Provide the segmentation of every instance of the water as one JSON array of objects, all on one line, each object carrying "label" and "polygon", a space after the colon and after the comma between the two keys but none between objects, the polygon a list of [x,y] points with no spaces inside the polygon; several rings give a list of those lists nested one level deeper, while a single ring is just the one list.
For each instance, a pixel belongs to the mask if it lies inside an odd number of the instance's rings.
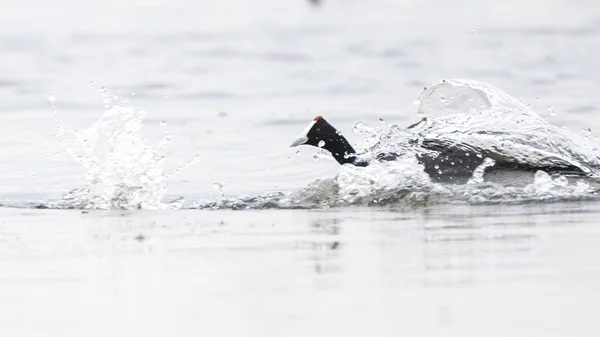
[{"label": "water", "polygon": [[150,335],[189,336],[199,332],[218,336],[307,335],[362,335],[395,336],[400,333],[419,335],[478,335],[482,331],[491,336],[519,335],[594,336],[594,308],[600,294],[597,285],[598,228],[596,204],[578,203],[423,208],[409,213],[380,212],[367,208],[338,211],[236,211],[87,212],[58,210],[31,211],[2,209],[1,309],[2,331],[10,335]]},{"label": "water", "polygon": [[[595,152],[598,123],[597,61],[600,7],[594,1],[502,2],[368,1],[324,1],[317,7],[305,1],[226,1],[191,4],[164,1],[76,2],[71,0],[18,2],[4,1],[0,17],[0,112],[3,116],[0,169],[1,228],[0,331],[7,335],[214,335],[218,336],[343,335],[459,335],[596,336],[591,307],[598,299]],[[363,150],[375,145],[382,135],[409,137],[392,126],[405,127],[433,114],[436,121],[418,128],[419,136],[458,142],[455,131],[493,126],[516,145],[507,155],[534,161],[546,159],[574,164],[591,174],[584,179],[537,172],[522,183],[488,183],[475,174],[470,184],[455,186],[433,183],[411,159],[361,168],[341,167],[316,148],[288,148],[292,140],[316,115],[323,115]],[[425,100],[420,91],[441,79],[465,78],[493,84],[515,99],[530,128],[515,127],[502,111],[495,118],[478,120],[464,104],[481,105],[477,95],[460,103],[457,111],[450,100],[432,99],[440,105],[414,105]],[[483,148],[495,145],[482,135],[477,141]],[[448,116],[464,112],[463,119]]]}]

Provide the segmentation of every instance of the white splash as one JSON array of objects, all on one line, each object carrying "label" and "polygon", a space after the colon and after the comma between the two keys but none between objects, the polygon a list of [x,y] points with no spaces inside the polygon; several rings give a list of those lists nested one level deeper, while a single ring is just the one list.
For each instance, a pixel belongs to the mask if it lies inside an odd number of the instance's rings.
[{"label": "white splash", "polygon": [[[164,163],[167,157],[158,153],[170,142],[170,134],[165,131],[157,147],[153,147],[150,142],[142,133],[142,123],[146,113],[133,107],[125,106],[126,99],[115,95],[108,94],[101,88],[105,111],[91,128],[79,131],[71,130],[63,126],[58,126],[56,136],[71,156],[86,169],[86,185],[69,192],[64,196],[60,206],[71,208],[94,209],[161,209],[181,206],[180,200],[172,204],[162,203],[167,188],[168,177],[164,171]],[[185,165],[191,164],[196,158]]]},{"label": "white splash", "polygon": [[524,197],[531,199],[539,199],[537,200],[545,199],[558,198],[568,194],[571,197],[581,197],[586,196],[593,192],[593,189],[590,185],[583,181],[577,181],[574,183],[569,183],[568,179],[564,176],[551,177],[548,173],[540,170],[535,173],[534,182],[526,186],[523,190]]},{"label": "white splash", "polygon": [[592,176],[600,176],[600,151],[597,143],[583,136],[550,124],[539,115],[523,104],[497,88],[489,84],[470,80],[443,80],[425,89],[419,96],[419,114],[429,117],[431,124],[418,130],[419,138],[454,147],[471,149],[479,153],[492,153],[495,159],[504,159],[510,162],[533,166],[564,167],[574,167]]},{"label": "white splash", "polygon": [[474,171],[471,178],[468,180],[467,184],[480,184],[484,182],[484,178],[485,170],[490,167],[492,167],[495,165],[495,161],[493,159],[489,158],[486,157],[483,162],[483,163],[478,166]]},{"label": "white splash", "polygon": [[351,165],[345,165],[341,168],[334,181],[339,188],[339,198],[341,202],[349,204],[368,204],[387,203],[401,199],[411,201],[420,201],[433,194],[446,194],[447,190],[441,185],[432,183],[430,177],[423,171],[423,167],[413,158],[408,157],[388,162],[376,162],[366,167],[358,167]]}]

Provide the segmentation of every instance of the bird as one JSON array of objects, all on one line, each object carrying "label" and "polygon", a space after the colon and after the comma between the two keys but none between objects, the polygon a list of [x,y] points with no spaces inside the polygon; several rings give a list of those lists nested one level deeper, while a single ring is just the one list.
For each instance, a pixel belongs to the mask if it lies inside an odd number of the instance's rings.
[{"label": "bird", "polygon": [[[520,175],[526,173],[535,173],[539,168],[552,172],[558,171],[573,174],[578,174],[582,173],[580,169],[574,166],[556,167],[539,166],[519,163],[498,155],[490,151],[477,150],[467,146],[458,146],[434,139],[423,139],[415,143],[419,148],[415,155],[418,162],[424,166],[424,171],[436,180],[458,183],[467,182],[477,168],[486,162],[486,158],[492,158],[496,163],[484,168],[485,173],[492,173],[500,171],[509,172],[514,176],[514,172]],[[293,141],[290,147],[294,147],[302,145],[309,145],[327,150],[340,165],[348,164],[360,167],[369,166],[373,160],[381,162],[387,162],[396,160],[404,155],[403,153],[387,152],[376,153],[371,160],[361,158],[346,138],[322,116],[317,116],[308,125],[300,137]],[[426,118],[406,128],[411,129],[421,124]]]}]

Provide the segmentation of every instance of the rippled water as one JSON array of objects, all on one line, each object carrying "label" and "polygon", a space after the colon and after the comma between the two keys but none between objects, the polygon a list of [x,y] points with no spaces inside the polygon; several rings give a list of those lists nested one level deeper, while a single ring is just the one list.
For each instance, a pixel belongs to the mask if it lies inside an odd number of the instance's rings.
[{"label": "rippled water", "polygon": [[[1,135],[0,183],[1,223],[0,331],[5,335],[250,335],[453,335],[594,336],[591,305],[598,301],[596,163],[600,74],[596,58],[600,33],[600,7],[594,1],[524,1],[479,2],[323,0],[317,7],[306,1],[224,1],[192,4],[179,1],[7,1],[0,12],[0,129]],[[510,155],[522,161],[568,162],[589,174],[584,178],[541,172],[488,183],[475,174],[465,186],[433,183],[412,158],[363,168],[341,167],[316,148],[288,148],[289,144],[317,114],[325,117],[363,151],[388,136],[399,140],[416,134],[394,133],[428,116],[428,123],[414,130],[419,138],[463,145],[465,132],[472,131],[467,141],[481,149],[496,148],[495,164]],[[481,114],[479,96],[464,101],[420,93],[438,80],[458,78],[490,83],[506,93],[523,118],[507,118],[506,108]],[[156,211],[116,211],[142,208]]]}]

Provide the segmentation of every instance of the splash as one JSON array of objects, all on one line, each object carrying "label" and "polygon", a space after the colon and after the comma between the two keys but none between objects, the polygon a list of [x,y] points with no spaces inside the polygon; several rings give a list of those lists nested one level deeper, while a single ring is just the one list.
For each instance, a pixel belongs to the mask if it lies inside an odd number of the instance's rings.
[{"label": "splash", "polygon": [[[358,157],[372,162],[367,168],[344,165],[333,179],[318,181],[299,191],[278,199],[278,206],[283,207],[290,205],[312,205],[316,207],[329,207],[355,205],[366,206],[409,206],[442,203],[496,203],[595,198],[598,187],[600,160],[597,144],[585,137],[551,125],[526,106],[490,84],[467,80],[443,80],[427,88],[419,95],[417,115],[422,118],[419,122],[406,128],[384,122],[376,127],[359,121],[352,130],[363,138],[357,145]],[[458,148],[481,159],[481,164],[475,168],[466,184],[446,184],[433,181],[416,159],[417,155],[430,154],[435,156],[438,148]],[[485,180],[486,170],[507,163],[561,170],[562,174],[552,175],[542,169],[530,174],[524,174],[500,183]],[[380,162],[373,160],[387,153],[401,154],[400,158],[390,162]],[[585,173],[586,176],[566,174],[571,170]],[[450,160],[449,165],[460,165]]]},{"label": "splash", "polygon": [[218,210],[297,209],[326,209],[344,207],[378,207],[384,209],[402,211],[422,208],[427,206],[453,204],[506,204],[539,202],[591,200],[597,198],[598,185],[580,180],[569,181],[565,176],[552,176],[543,171],[536,172],[533,181],[523,186],[513,186],[487,182],[458,185],[445,185],[431,181],[427,175],[406,170],[413,164],[403,164],[385,163],[380,165],[369,165],[367,174],[359,168],[351,166],[343,167],[334,178],[315,181],[306,187],[288,194],[274,193],[250,197],[234,198],[222,198],[217,201],[192,203],[188,208]]},{"label": "splash", "polygon": [[[352,130],[363,138],[356,148],[361,159],[372,160],[385,153],[402,153],[396,161],[376,162],[366,167],[343,165],[334,177],[316,181],[302,189],[288,193],[271,193],[257,196],[228,198],[221,193],[216,201],[190,203],[185,207],[203,209],[306,209],[357,206],[375,206],[391,208],[420,207],[435,204],[465,203],[469,204],[529,202],[596,198],[600,185],[598,180],[600,163],[597,145],[591,139],[551,125],[526,106],[489,84],[464,80],[439,81],[419,94],[418,123],[404,127],[383,122],[375,127],[359,121]],[[66,194],[60,202],[49,207],[108,209],[158,209],[183,207],[182,200],[172,204],[162,202],[170,176],[164,173],[165,156],[159,153],[169,144],[170,136],[166,131],[157,146],[153,146],[141,133],[144,111],[127,106],[125,99],[102,92],[106,111],[91,128],[77,132],[58,124],[57,111],[53,109],[57,123],[57,137],[65,146],[66,151],[86,169],[86,185]],[[481,159],[482,164],[477,167],[466,184],[447,184],[431,179],[417,159],[417,154],[436,154],[437,149],[449,146],[466,150]],[[487,170],[507,162],[564,169],[559,175],[543,168],[523,179],[494,182],[486,178]],[[571,168],[587,174],[583,177],[564,174]],[[321,148],[314,159],[332,159]],[[215,187],[221,192],[221,184]]]},{"label": "splash", "polygon": [[480,184],[484,182],[484,178],[485,170],[490,167],[492,167],[495,165],[495,161],[493,159],[489,158],[486,157],[481,165],[478,166],[474,171],[472,176],[467,182],[467,184]]},{"label": "splash", "polygon": [[524,195],[526,198],[539,200],[544,199],[551,199],[560,198],[567,192],[572,198],[584,198],[594,192],[594,190],[589,184],[584,181],[578,180],[571,184],[568,180],[566,176],[556,176],[554,178],[544,171],[538,171],[535,175],[533,183],[528,185],[523,189]]},{"label": "splash", "polygon": [[428,118],[429,123],[415,131],[421,145],[426,144],[430,147],[451,147],[468,150],[489,157],[499,163],[510,163],[528,166],[578,170],[594,177],[600,177],[600,154],[597,143],[589,138],[550,124],[529,108],[490,84],[468,80],[444,80],[425,89],[419,96],[419,114]]},{"label": "splash", "polygon": [[402,200],[407,203],[421,203],[434,196],[439,196],[449,193],[442,185],[434,184],[416,161],[407,157],[391,162],[375,163],[364,168],[347,165],[342,168],[334,180],[338,187],[340,202],[346,204],[362,205],[389,204]]},{"label": "splash", "polygon": [[400,126],[386,123],[382,121],[382,126],[374,127],[362,122],[356,123],[352,130],[357,134],[362,136],[363,140],[357,144],[357,157],[362,161],[366,161],[370,162],[387,153],[402,154],[403,157],[413,157],[418,153],[425,152],[417,146],[418,139],[418,135],[412,128],[401,128]]},{"label": "splash", "polygon": [[[57,111],[53,97],[51,101],[57,126],[56,137],[67,153],[85,169],[86,184],[67,193],[63,197],[54,207],[86,209],[156,209],[175,208],[180,206],[180,200],[169,204],[161,202],[167,189],[169,176],[164,173],[164,164],[167,158],[159,152],[169,145],[171,136],[166,130],[157,146],[153,146],[142,133],[142,122],[147,112],[126,105],[127,99],[107,92],[103,87],[100,91],[102,95],[105,111],[90,128],[78,131],[72,130],[58,123]],[[195,159],[185,165],[193,163]],[[164,121],[161,125],[165,127]]]},{"label": "splash", "polygon": [[[445,80],[436,83],[422,91],[417,101],[420,121],[406,128],[384,122],[373,126],[359,121],[352,130],[362,138],[356,146],[358,158],[372,162],[366,167],[342,165],[334,178],[316,181],[304,188],[289,194],[272,194],[256,197],[225,199],[205,204],[195,204],[197,208],[222,209],[307,208],[322,208],[356,206],[375,206],[396,209],[414,208],[437,204],[481,204],[579,200],[596,198],[600,186],[598,176],[600,161],[597,145],[589,139],[549,124],[533,111],[507,94],[489,84],[467,80]],[[464,184],[444,183],[431,179],[417,159],[417,155],[430,154],[436,156],[437,148],[450,148],[463,149],[466,154],[475,156],[481,161]],[[516,173],[495,181],[486,178],[487,170],[508,163],[545,167],[551,170],[540,169],[535,172]],[[397,160],[386,162],[372,160],[388,153],[402,154]],[[570,175],[568,170],[576,170],[578,174]],[[449,165],[461,165],[450,160]],[[324,156],[320,149],[317,158]],[[561,173],[550,173],[557,168]]]},{"label": "splash", "polygon": [[[595,197],[595,185],[600,175],[600,156],[597,144],[588,138],[549,124],[531,109],[497,88],[489,84],[470,80],[442,80],[425,89],[419,96],[417,115],[422,118],[419,122],[406,128],[388,124],[376,128],[359,121],[353,131],[366,137],[366,141],[358,145],[360,156],[371,159],[381,153],[390,152],[402,153],[405,159],[383,169],[378,164],[373,168],[352,168],[349,176],[348,169],[342,168],[336,180],[342,193],[349,192],[345,197],[345,201],[362,203],[366,199],[396,202],[393,195],[402,196],[404,200],[412,200],[410,196],[423,195],[429,200],[448,202],[508,202],[516,200],[542,200],[558,198],[569,198]],[[427,180],[421,165],[407,165],[407,161],[416,155],[433,154],[440,148],[453,148],[478,157],[483,161],[473,172],[466,185],[446,185]],[[513,183],[503,184],[486,182],[485,173],[488,168],[494,167],[499,163],[506,163],[563,170],[563,174],[554,179],[543,169],[538,170],[530,183],[523,179],[515,187]],[[564,174],[569,171],[578,171],[586,174],[585,179],[572,177],[570,183]],[[360,192],[350,192],[358,185]],[[459,165],[451,160],[449,165]]]}]

